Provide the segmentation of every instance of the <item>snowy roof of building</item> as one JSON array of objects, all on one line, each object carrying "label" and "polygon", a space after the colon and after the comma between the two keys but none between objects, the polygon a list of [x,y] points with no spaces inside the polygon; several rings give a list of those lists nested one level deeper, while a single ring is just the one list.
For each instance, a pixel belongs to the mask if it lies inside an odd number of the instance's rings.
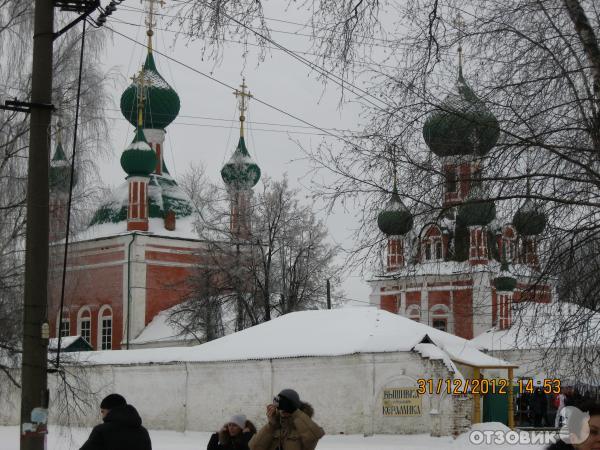
[{"label": "snowy roof of building", "polygon": [[[92,347],[82,336],[76,335],[74,336],[67,336],[61,337],[61,351],[68,351],[71,346],[76,350],[86,349],[91,351]],[[58,338],[50,338],[48,345],[48,350],[53,351],[58,351]]]},{"label": "snowy roof of building", "polygon": [[[318,310],[290,313],[270,321],[197,346],[119,351],[89,352],[80,356],[90,364],[163,363],[181,361],[197,362],[251,360],[302,357],[336,356],[365,353],[416,351],[425,356],[436,358],[444,356],[447,361],[481,367],[511,367],[511,363],[487,355],[471,346],[467,340],[380,309],[359,307],[328,310]],[[431,347],[415,347],[423,343],[433,344],[444,353],[434,353]]]},{"label": "snowy roof of building", "polygon": [[[176,219],[176,226],[175,230],[167,230],[164,226],[164,219],[158,218],[149,218],[149,232],[135,231],[138,234],[145,234],[155,236],[194,240],[198,241],[200,238],[196,228],[197,224],[197,217],[191,216]],[[127,224],[125,220],[124,222],[112,223],[111,222],[93,225],[86,229],[78,233],[72,241],[79,242],[116,236],[130,234],[133,232],[127,230]]]},{"label": "snowy roof of building", "polygon": [[[185,192],[167,172],[160,175],[150,173],[148,185],[148,200],[149,234],[188,239],[198,239],[198,234],[195,229],[195,224],[197,216],[193,203]],[[125,182],[112,191],[110,196],[96,211],[87,230],[81,233],[76,237],[76,241],[88,240],[127,233],[127,211],[129,199],[129,189],[128,182]],[[170,231],[165,229],[164,220],[165,214],[169,211],[174,211],[176,218],[176,230]]]},{"label": "snowy roof of building", "polygon": [[196,337],[190,333],[181,333],[179,328],[176,324],[172,323],[169,319],[174,307],[169,309],[159,312],[135,339],[131,340],[130,343],[135,345],[164,342],[177,341],[185,341],[196,340]]},{"label": "snowy roof of building", "polygon": [[487,351],[494,351],[520,349],[521,350],[541,348],[566,348],[584,346],[600,346],[600,314],[582,306],[569,303],[562,303],[557,302],[548,304],[535,303],[521,304],[516,304],[513,313],[513,323],[510,329],[502,330],[493,328],[477,336],[470,341],[474,347]]},{"label": "snowy roof of building", "polygon": [[[499,273],[501,263],[492,259],[486,264],[482,264],[472,265],[467,262],[447,261],[441,261],[421,262],[405,266],[396,271],[375,275],[372,280],[377,280],[393,278],[396,279],[408,277],[427,276],[466,276],[472,273],[481,272],[488,272]],[[528,282],[532,279],[536,280],[540,278],[540,273],[525,264],[520,264],[514,263],[510,265],[511,273],[521,281]]]}]

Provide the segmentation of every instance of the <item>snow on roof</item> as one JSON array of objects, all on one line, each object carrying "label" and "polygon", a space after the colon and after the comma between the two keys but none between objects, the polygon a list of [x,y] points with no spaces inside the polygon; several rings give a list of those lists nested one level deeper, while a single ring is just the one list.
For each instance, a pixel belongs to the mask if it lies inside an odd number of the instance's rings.
[{"label": "snow on roof", "polygon": [[[67,348],[78,340],[81,337],[76,335],[77,336],[65,336],[61,338],[61,349],[63,349]],[[57,350],[58,348],[58,338],[50,338],[49,340],[48,349],[51,350]]]},{"label": "snow on roof", "polygon": [[[88,352],[80,355],[87,363],[98,364],[162,363],[180,361],[205,362],[321,356],[334,356],[367,353],[414,351],[425,351],[425,347],[414,347],[424,342],[433,344],[446,353],[449,359],[468,365],[509,367],[510,363],[487,355],[471,347],[467,340],[413,321],[405,317],[374,308],[359,307],[328,310],[319,310],[290,313],[267,322],[201,345],[185,347],[146,349],[118,351]],[[427,347],[431,355],[431,347]]]},{"label": "snow on roof", "polygon": [[600,346],[600,314],[582,306],[569,303],[560,303],[556,302],[551,304],[531,303],[523,303],[514,305],[513,316],[513,325],[506,330],[491,329],[477,336],[470,341],[473,346],[479,349],[490,351],[560,347],[561,348],[578,347],[582,345]]},{"label": "snow on roof", "polygon": [[[174,231],[167,230],[164,226],[164,220],[159,218],[149,218],[149,232],[144,232],[135,231],[139,234],[143,233],[154,236],[171,237],[184,239],[199,240],[199,235],[196,229],[196,218],[195,215],[184,217],[176,219],[176,227]],[[90,240],[128,234],[132,232],[127,230],[127,222],[123,221],[116,223],[111,222],[93,225],[87,229],[77,234],[74,241],[79,242]]]},{"label": "snow on roof", "polygon": [[191,334],[182,334],[177,326],[169,321],[169,317],[174,307],[169,309],[159,312],[152,320],[142,331],[136,338],[130,341],[131,344],[146,344],[156,342],[156,343],[166,341],[181,341],[196,340],[195,336]]}]

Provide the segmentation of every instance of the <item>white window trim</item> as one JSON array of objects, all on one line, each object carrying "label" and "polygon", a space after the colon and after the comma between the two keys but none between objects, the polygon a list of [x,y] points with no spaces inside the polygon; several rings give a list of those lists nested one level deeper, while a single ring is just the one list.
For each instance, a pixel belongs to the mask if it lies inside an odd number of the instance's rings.
[{"label": "white window trim", "polygon": [[[77,336],[81,336],[82,329],[81,325],[84,319],[84,313],[88,313],[85,319],[90,321],[90,342],[92,339],[92,335],[91,331],[92,323],[92,317],[91,310],[88,306],[84,306],[79,309],[77,316]],[[91,342],[88,343],[91,345]],[[111,314],[112,316],[112,311]]]},{"label": "white window trim", "polygon": [[71,333],[70,324],[70,314],[68,310],[64,310],[63,312],[63,316],[61,319],[60,310],[57,314],[56,319],[56,332],[55,336],[58,338],[60,334],[61,326],[62,322],[69,322],[69,333]]},{"label": "white window trim", "polygon": [[[96,347],[98,350],[102,350],[102,322],[103,318],[107,318],[110,317],[111,321],[111,351],[114,343],[114,318],[112,309],[110,305],[103,305],[98,312],[98,322],[97,327],[98,331],[97,338],[97,343]],[[110,311],[110,315],[105,317],[104,316],[104,311]]]},{"label": "white window trim", "polygon": [[448,306],[443,304],[435,304],[430,310],[429,316],[430,320],[429,326],[433,327],[433,319],[442,319],[446,320],[446,332],[450,333],[451,329],[450,310]]}]

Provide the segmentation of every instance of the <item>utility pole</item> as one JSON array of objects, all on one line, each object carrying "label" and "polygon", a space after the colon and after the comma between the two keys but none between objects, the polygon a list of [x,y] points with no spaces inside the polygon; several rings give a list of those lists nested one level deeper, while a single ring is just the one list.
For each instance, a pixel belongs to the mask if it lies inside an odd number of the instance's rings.
[{"label": "utility pole", "polygon": [[327,309],[331,310],[331,296],[330,285],[330,281],[328,278],[326,283],[327,297]]},{"label": "utility pole", "polygon": [[[49,168],[52,80],[54,4],[52,0],[35,0],[32,75],[30,138],[28,164],[26,246],[24,296],[21,407],[21,450],[45,450],[46,426],[43,414],[47,409],[48,398],[47,389],[47,356],[48,342],[46,336],[42,337],[42,325],[47,322],[47,289],[49,249]],[[36,417],[31,417],[34,409],[43,415]]]}]

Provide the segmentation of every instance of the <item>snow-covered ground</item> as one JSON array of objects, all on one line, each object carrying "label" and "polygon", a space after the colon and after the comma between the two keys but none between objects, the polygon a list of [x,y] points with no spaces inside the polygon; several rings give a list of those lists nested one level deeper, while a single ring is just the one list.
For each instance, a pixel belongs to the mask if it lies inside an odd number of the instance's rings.
[{"label": "snow-covered ground", "polygon": [[[489,450],[540,450],[545,447],[541,445],[489,445],[483,444],[477,445],[470,443],[467,433],[455,439],[448,437],[435,438],[428,435],[378,435],[370,437],[364,437],[360,435],[347,435],[325,436],[317,445],[318,450],[458,450],[468,449]],[[154,450],[205,450],[211,433],[197,432],[188,432],[184,433],[161,430],[149,430]],[[64,428],[52,427],[49,436],[47,450],[77,450],[88,436],[90,429],[78,428]],[[19,444],[18,427],[0,427],[0,449],[5,450],[18,450]],[[483,424],[476,427],[481,430],[498,428],[505,429],[502,425]]]}]

